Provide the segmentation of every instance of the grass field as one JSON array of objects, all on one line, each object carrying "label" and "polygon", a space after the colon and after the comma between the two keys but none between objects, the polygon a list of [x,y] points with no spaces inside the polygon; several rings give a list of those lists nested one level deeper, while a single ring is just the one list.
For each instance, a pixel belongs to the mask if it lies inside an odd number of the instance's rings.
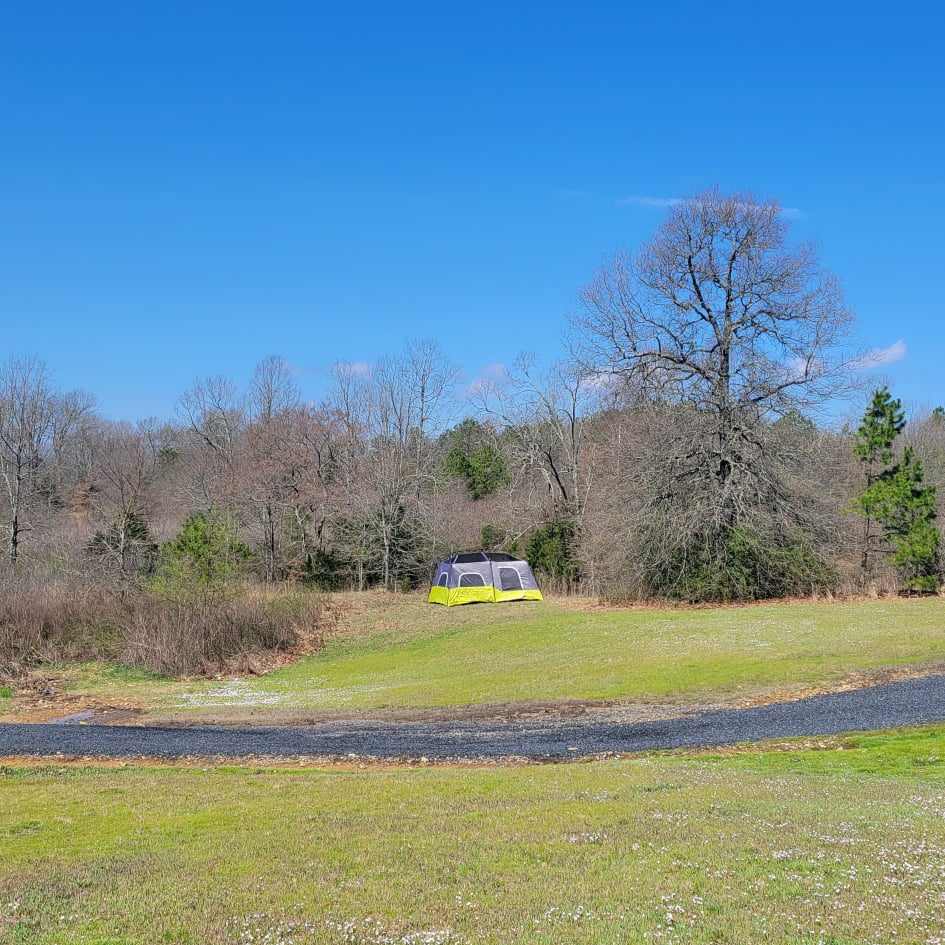
[{"label": "grass field", "polygon": [[[59,668],[61,683],[75,696],[135,703],[158,715],[252,717],[292,710],[320,711],[457,706],[473,704],[555,700],[723,701],[769,691],[832,685],[852,674],[945,662],[945,602],[942,598],[844,603],[806,602],[700,609],[606,608],[566,601],[447,609],[427,605],[419,595],[348,595],[349,612],[339,633],[321,652],[263,676],[243,680],[177,681],[113,666],[90,664]],[[0,702],[9,715],[17,710],[17,698]]]},{"label": "grass field", "polygon": [[24,766],[0,768],[0,941],[34,945],[151,945],[161,942],[197,945],[361,945],[441,943],[783,943],[939,943],[945,941],[945,727],[833,740],[829,749],[765,750],[714,756],[664,756],[585,764],[499,768],[336,769]]}]

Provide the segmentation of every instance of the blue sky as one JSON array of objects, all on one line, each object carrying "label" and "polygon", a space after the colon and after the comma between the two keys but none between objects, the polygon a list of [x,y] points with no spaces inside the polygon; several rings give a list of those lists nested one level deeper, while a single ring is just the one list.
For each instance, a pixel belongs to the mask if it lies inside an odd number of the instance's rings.
[{"label": "blue sky", "polygon": [[857,313],[859,342],[888,352],[884,369],[908,404],[945,402],[945,294],[941,291],[945,200],[945,17],[939,5],[899,4],[883,17],[861,4],[708,4],[434,5],[280,3],[122,4],[8,4],[0,37],[0,198],[4,225],[0,269],[0,353],[39,353],[63,385],[86,387],[111,417],[166,415],[194,377],[221,372],[243,380],[260,357],[276,352],[290,359],[308,396],[320,396],[333,360],[369,361],[413,338],[436,337],[471,379],[522,349],[553,359],[578,291],[608,254],[647,239],[665,212],[660,203],[714,186],[775,198],[797,211],[794,233],[817,242]]}]

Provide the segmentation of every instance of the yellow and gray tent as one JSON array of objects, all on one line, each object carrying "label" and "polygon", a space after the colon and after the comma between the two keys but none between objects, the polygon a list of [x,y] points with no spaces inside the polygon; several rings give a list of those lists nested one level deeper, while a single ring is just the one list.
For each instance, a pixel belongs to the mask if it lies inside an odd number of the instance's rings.
[{"label": "yellow and gray tent", "polygon": [[542,595],[531,569],[527,562],[504,553],[490,552],[467,552],[454,555],[438,564],[434,572],[428,602],[450,606],[478,602],[501,602],[519,600],[542,601]]}]

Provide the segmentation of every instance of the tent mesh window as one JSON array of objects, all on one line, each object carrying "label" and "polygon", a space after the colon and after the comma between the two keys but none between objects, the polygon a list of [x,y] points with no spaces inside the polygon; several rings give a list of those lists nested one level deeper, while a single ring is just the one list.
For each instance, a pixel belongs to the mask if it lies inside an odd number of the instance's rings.
[{"label": "tent mesh window", "polygon": [[448,572],[444,572],[440,574],[437,582],[438,586],[443,587],[448,587]]},{"label": "tent mesh window", "polygon": [[502,591],[515,590],[521,590],[522,586],[521,579],[517,571],[513,568],[504,567],[499,569],[499,578]]},{"label": "tent mesh window", "polygon": [[467,573],[460,576],[459,587],[479,587],[486,586],[482,576],[477,573]]}]

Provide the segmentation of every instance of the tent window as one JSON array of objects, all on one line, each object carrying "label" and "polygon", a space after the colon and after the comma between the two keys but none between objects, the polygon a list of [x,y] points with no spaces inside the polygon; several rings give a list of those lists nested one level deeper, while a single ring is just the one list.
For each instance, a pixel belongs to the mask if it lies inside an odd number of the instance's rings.
[{"label": "tent window", "polygon": [[448,587],[448,572],[444,571],[438,578],[437,585],[441,587]]},{"label": "tent window", "polygon": [[508,553],[496,552],[491,552],[486,555],[490,561],[499,562],[504,562],[516,560],[514,556]]},{"label": "tent window", "polygon": [[501,590],[505,591],[512,590],[522,590],[522,585],[520,576],[514,568],[503,567],[499,569],[499,575]]},{"label": "tent window", "polygon": [[474,572],[461,575],[459,585],[461,587],[479,587],[486,586],[483,577],[479,574]]},{"label": "tent window", "polygon": [[456,557],[456,563],[478,563],[486,561],[485,555],[480,552],[476,553],[468,553],[458,554]]}]

